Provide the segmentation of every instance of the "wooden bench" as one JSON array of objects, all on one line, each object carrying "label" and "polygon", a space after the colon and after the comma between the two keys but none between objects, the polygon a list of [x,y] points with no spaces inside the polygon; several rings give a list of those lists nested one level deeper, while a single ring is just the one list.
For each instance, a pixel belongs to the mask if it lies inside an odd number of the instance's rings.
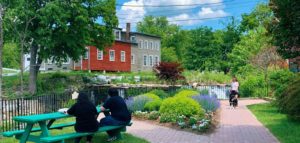
[{"label": "wooden bench", "polygon": [[[3,132],[2,136],[3,135],[5,137],[11,137],[16,136],[16,139],[19,135],[20,136],[26,131],[24,130],[14,130],[16,131],[11,131]],[[69,122],[71,123],[57,124],[53,125],[48,129],[63,129],[64,127],[68,127],[76,125],[75,124],[75,122]],[[32,128],[31,132],[36,132],[41,131],[41,128],[39,127],[35,128]]]},{"label": "wooden bench", "polygon": [[118,131],[117,135],[117,139],[121,139],[122,137],[120,133],[121,131],[125,132],[126,130],[126,126],[130,126],[133,124],[131,123],[130,123],[126,125],[116,126],[108,126],[100,127],[98,131],[93,133],[80,133],[74,132],[76,133],[70,133],[54,136],[52,136],[41,138],[41,142],[44,143],[64,143],[65,140],[79,137],[83,137],[89,135],[91,135],[97,133],[104,132],[117,129]]}]

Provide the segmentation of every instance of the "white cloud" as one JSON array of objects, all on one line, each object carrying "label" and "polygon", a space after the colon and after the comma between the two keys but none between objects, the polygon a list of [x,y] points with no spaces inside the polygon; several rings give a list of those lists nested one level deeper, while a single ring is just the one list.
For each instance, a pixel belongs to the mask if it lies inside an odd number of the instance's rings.
[{"label": "white cloud", "polygon": [[[206,7],[199,8],[196,6],[191,6],[187,7],[183,6],[167,7],[130,7],[122,6],[117,12],[118,17],[120,17],[119,21],[120,23],[120,27],[124,28],[126,22],[131,22],[134,29],[135,26],[135,22],[142,20],[145,15],[165,15],[171,23],[182,25],[189,25],[198,24],[204,21],[203,20],[177,21],[178,20],[195,19],[210,18],[227,16],[228,15],[223,9],[224,7],[222,3],[223,0],[132,0],[123,4],[126,5],[185,5],[202,4]],[[210,3],[219,3],[216,5],[205,5]],[[190,8],[195,10],[189,10],[189,8]]]}]

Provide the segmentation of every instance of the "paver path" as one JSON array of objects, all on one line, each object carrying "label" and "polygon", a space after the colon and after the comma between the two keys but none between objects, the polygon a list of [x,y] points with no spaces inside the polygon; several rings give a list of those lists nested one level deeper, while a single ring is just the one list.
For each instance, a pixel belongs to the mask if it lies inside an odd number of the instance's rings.
[{"label": "paver path", "polygon": [[128,128],[128,132],[139,137],[144,138],[152,143],[278,143],[278,140],[264,127],[246,107],[246,105],[261,103],[267,102],[263,100],[239,100],[239,108],[235,109],[230,109],[227,101],[221,101],[221,117],[220,124],[218,128],[213,134],[209,135],[199,135],[187,132],[176,130],[161,126],[151,124],[146,122],[140,121],[134,121],[133,126]]}]

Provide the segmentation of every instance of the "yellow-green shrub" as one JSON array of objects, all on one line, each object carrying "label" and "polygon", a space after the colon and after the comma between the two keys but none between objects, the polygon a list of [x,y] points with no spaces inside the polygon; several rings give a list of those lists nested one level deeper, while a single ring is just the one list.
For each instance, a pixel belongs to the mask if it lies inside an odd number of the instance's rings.
[{"label": "yellow-green shrub", "polygon": [[146,103],[144,108],[146,109],[144,110],[151,111],[158,111],[160,108],[162,101],[161,99],[157,100],[154,100],[147,103]]},{"label": "yellow-green shrub", "polygon": [[145,95],[145,96],[153,100],[151,101],[146,103],[144,107],[145,110],[152,111],[158,111],[161,105],[162,101],[160,97],[152,93],[147,93],[143,95]]},{"label": "yellow-green shrub", "polygon": [[160,100],[162,99],[158,96],[152,93],[148,93],[144,94],[144,95],[153,100]]},{"label": "yellow-green shrub", "polygon": [[[181,115],[183,115],[187,117],[189,117],[193,115],[197,115],[202,114],[205,112],[197,102],[190,98],[178,96],[179,97],[174,97],[165,99],[162,103],[159,111],[161,115],[161,117],[164,121],[165,122],[170,122],[175,120],[173,118],[175,118]],[[172,118],[164,118],[166,117],[172,117]]]},{"label": "yellow-green shrub", "polygon": [[199,92],[192,90],[183,90],[179,92],[174,96],[177,97],[189,97],[197,95],[199,95]]}]

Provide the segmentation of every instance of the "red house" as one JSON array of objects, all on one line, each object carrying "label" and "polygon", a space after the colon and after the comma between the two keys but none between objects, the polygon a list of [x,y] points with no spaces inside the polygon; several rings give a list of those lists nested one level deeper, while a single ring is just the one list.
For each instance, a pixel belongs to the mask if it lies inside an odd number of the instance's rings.
[{"label": "red house", "polygon": [[80,61],[74,64],[74,70],[80,70],[101,71],[114,71],[129,72],[131,69],[131,45],[132,43],[124,41],[115,40],[114,45],[113,43],[112,47],[108,47],[103,50],[99,50],[95,47],[93,46],[89,46],[88,45],[86,54],[82,57]]}]

